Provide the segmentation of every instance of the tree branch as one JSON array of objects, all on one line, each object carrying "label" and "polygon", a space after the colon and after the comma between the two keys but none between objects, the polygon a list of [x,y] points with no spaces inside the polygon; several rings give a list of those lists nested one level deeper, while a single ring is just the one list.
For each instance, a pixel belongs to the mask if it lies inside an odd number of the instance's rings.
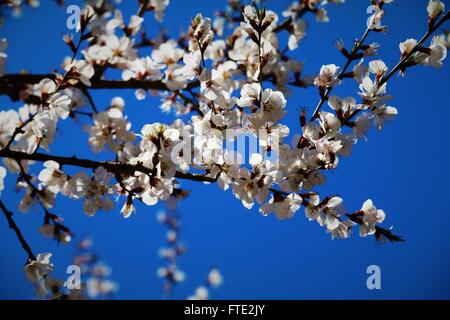
[{"label": "tree branch", "polygon": [[30,115],[28,119],[21,124],[20,126],[16,127],[13,133],[8,142],[4,148],[5,149],[9,149],[11,145],[14,141],[17,136],[17,135],[22,134],[24,133],[23,128],[31,122],[32,122],[39,111],[39,110],[34,113],[35,114]]},{"label": "tree branch", "polygon": [[[100,167],[104,167],[106,170],[116,174],[132,174],[136,171],[152,175],[152,169],[146,167],[141,164],[131,165],[133,164],[123,163],[112,161],[96,161],[88,159],[80,159],[74,156],[70,157],[51,155],[40,153],[29,154],[24,152],[2,149],[0,152],[0,157],[13,159],[18,161],[25,160],[32,160],[42,162],[52,160],[62,165],[66,165],[94,169]],[[199,174],[176,172],[175,177],[177,178],[201,182],[215,182],[215,179]]]},{"label": "tree branch", "polygon": [[[391,242],[401,242],[405,241],[402,237],[392,234],[391,230],[389,229],[385,229],[381,227],[377,226],[375,226],[375,237],[379,240],[380,240],[384,238],[390,241]],[[350,214],[348,213],[344,215],[353,222],[359,225],[363,225],[363,219],[356,213],[352,213]],[[284,196],[288,196],[289,194],[290,193],[286,192],[273,188],[269,188],[270,191],[275,195],[275,194],[279,194]],[[305,195],[303,194],[297,194],[304,199]],[[305,206],[305,202],[301,202],[303,203],[301,204]],[[340,220],[342,220],[337,216],[335,217]],[[326,197],[329,198],[331,197]]]},{"label": "tree branch", "polygon": [[73,235],[69,228],[59,222],[61,218],[56,215],[51,213],[44,203],[41,198],[42,194],[45,198],[45,194],[44,190],[41,190],[36,187],[20,161],[16,161],[20,169],[21,176],[25,181],[30,188],[31,188],[32,192],[31,196],[38,202],[44,212],[44,225],[50,223],[50,220],[55,228],[55,231],[53,232],[53,236],[59,243],[62,239],[58,238],[59,231]]},{"label": "tree branch", "polygon": [[408,61],[422,46],[427,39],[448,20],[450,19],[450,11],[448,11],[433,27],[428,29],[427,33],[423,36],[409,54],[408,54],[387,74],[381,78],[378,87],[380,87],[385,83],[397,72],[402,69],[402,68]]},{"label": "tree branch", "polygon": [[[283,30],[288,30],[290,26],[293,21],[291,17],[289,17],[283,21],[277,26],[272,30],[272,32],[277,33]],[[303,7],[298,11],[297,15],[297,19],[299,18],[301,19],[307,12],[312,11],[307,5],[303,4]]]},{"label": "tree branch", "polygon": [[[166,84],[159,80],[143,80],[131,79],[126,81],[118,80],[91,79],[91,86],[89,87],[84,86],[81,82],[75,86],[82,89],[90,88],[88,89],[142,89],[153,90],[170,91]],[[13,89],[22,87],[26,85],[39,83],[42,79],[49,78],[54,80],[56,78],[54,74],[6,74],[0,78],[0,94],[6,94],[11,96]],[[198,80],[188,83],[185,89],[191,89],[199,86]],[[12,88],[7,85],[12,85]]]},{"label": "tree branch", "polygon": [[[347,59],[346,63],[340,72],[338,76],[339,79],[342,79],[343,74],[344,75],[351,64],[355,59],[355,56],[360,49],[362,45],[366,39],[371,30],[368,26],[361,38],[353,48],[350,54]],[[325,93],[321,98],[318,104],[315,109],[311,118],[310,121],[312,121],[316,118],[317,118],[319,112],[324,103],[328,100],[329,95],[333,89],[335,87],[328,87]]]},{"label": "tree branch", "polygon": [[13,213],[7,209],[1,199],[0,200],[0,208],[4,214],[8,222],[10,230],[11,229],[13,229],[22,247],[27,254],[29,260],[36,260],[36,258],[31,248],[23,236],[21,231],[15,222],[13,218]]},{"label": "tree branch", "polygon": [[141,3],[137,13],[137,16],[142,17],[143,17],[147,9],[147,8],[149,1],[150,0],[143,0]]},{"label": "tree branch", "polygon": [[[391,71],[383,76],[377,84],[376,90],[375,92],[379,90],[391,77],[405,66],[413,55],[418,52],[425,42],[435,32],[448,20],[450,20],[450,10],[431,28],[429,28],[425,35],[420,39],[412,50],[404,57],[398,63]],[[343,125],[348,124],[356,115],[362,111],[362,109],[356,109],[345,119],[342,122]]]},{"label": "tree branch", "polygon": [[[388,240],[393,243],[394,242],[404,242],[405,240],[399,236],[392,234],[391,230],[382,228],[378,226],[375,226],[375,237],[380,240],[384,238]],[[355,213],[351,214],[346,214],[347,217],[352,221],[357,224],[362,225],[363,224],[363,220],[360,216],[359,218]]]}]

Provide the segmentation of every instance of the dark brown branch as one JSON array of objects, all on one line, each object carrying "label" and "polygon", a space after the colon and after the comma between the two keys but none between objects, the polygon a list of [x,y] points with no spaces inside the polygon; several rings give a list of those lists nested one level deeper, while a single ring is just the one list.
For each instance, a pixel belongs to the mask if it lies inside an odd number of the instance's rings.
[{"label": "dark brown branch", "polygon": [[[301,3],[301,7],[297,12],[297,19],[301,19],[306,13],[310,12],[314,14],[318,14],[319,10],[318,8],[313,8],[309,7],[308,1],[298,1]],[[291,17],[289,17],[276,26],[272,31],[273,32],[277,33],[283,30],[287,30],[289,31],[291,23],[293,23],[293,21]]]},{"label": "dark brown branch", "polygon": [[4,148],[7,149],[9,149],[11,145],[14,141],[17,136],[17,135],[22,134],[24,133],[23,128],[28,124],[33,121],[35,116],[36,116],[39,111],[39,109],[37,112],[31,115],[30,116],[29,118],[18,127],[16,127],[12,135],[7,144]]},{"label": "dark brown branch", "polygon": [[291,23],[292,23],[292,19],[291,18],[287,18],[273,29],[272,32],[277,33],[283,30],[284,30],[288,29]]},{"label": "dark brown branch", "polygon": [[39,204],[44,212],[44,224],[48,224],[51,220],[55,228],[54,237],[59,243],[60,239],[57,236],[56,230],[59,230],[69,234],[73,235],[69,229],[69,228],[58,222],[60,218],[56,215],[51,213],[47,207],[41,199],[41,195],[45,196],[44,190],[41,190],[36,187],[20,161],[16,161],[20,169],[21,177],[25,181],[32,191],[31,195]]},{"label": "dark brown branch", "polygon": [[[26,154],[28,153],[4,149],[0,150],[0,157],[13,159],[18,161],[25,160],[32,160],[42,162],[53,160],[61,165],[66,165],[94,169],[99,167],[103,167],[107,170],[115,174],[134,174],[136,171],[151,175],[153,170],[144,166],[141,164],[132,165],[132,164],[109,161],[96,161],[88,159],[80,159],[74,156],[70,157],[58,156],[40,153]],[[215,182],[215,179],[199,174],[176,172],[175,177],[177,178],[201,182]]]},{"label": "dark brown branch", "polygon": [[8,222],[10,230],[11,229],[13,229],[22,247],[27,254],[29,260],[36,260],[36,258],[31,248],[23,236],[21,231],[15,222],[13,218],[13,213],[7,209],[3,202],[0,199],[0,207],[6,218]]},{"label": "dark brown branch", "polygon": [[[404,57],[400,61],[390,72],[383,76],[377,84],[377,88],[376,92],[395,74],[400,70],[402,70],[409,61],[412,56],[421,49],[426,40],[438,30],[446,21],[450,19],[450,11],[448,11],[433,27],[428,29],[427,33],[423,36],[412,50]],[[348,124],[356,115],[362,111],[362,109],[356,109],[347,117],[341,122],[344,124]]]},{"label": "dark brown branch", "polygon": [[[289,30],[290,26],[293,21],[292,18],[287,18],[275,27],[272,31],[272,32],[277,33],[283,30]],[[303,7],[299,10],[297,14],[297,18],[301,19],[307,12],[312,11],[307,5],[303,5]]]},{"label": "dark brown branch", "polygon": [[[347,59],[346,63],[340,72],[338,76],[339,79],[342,79],[343,75],[347,72],[347,70],[351,64],[355,59],[355,57],[370,32],[371,29],[368,27],[361,38],[353,48]],[[321,98],[318,104],[315,109],[311,118],[310,121],[313,121],[318,115],[323,104],[328,100],[330,94],[333,89],[333,87],[328,87],[325,93]]]},{"label": "dark brown branch", "polygon": [[76,116],[74,115],[82,115],[93,118],[94,113],[90,112],[76,110],[72,110],[71,112],[71,116],[74,117]]},{"label": "dark brown branch", "polygon": [[[376,232],[375,233],[375,237],[379,240],[380,240],[384,238],[390,241],[391,242],[401,242],[405,241],[404,239],[399,236],[392,234],[391,230],[382,228],[383,227],[376,226],[375,228]],[[355,213],[349,214],[348,213],[344,215],[353,222],[359,225],[363,225],[363,219]],[[278,195],[282,195],[284,197],[288,195],[289,195],[289,193],[273,188],[268,189],[275,195],[278,194]],[[297,194],[303,198],[306,196],[303,194]],[[301,202],[303,203],[301,204],[305,206],[305,202]],[[325,199],[329,199],[332,197],[327,197]],[[340,218],[336,216],[336,218],[338,218],[339,219]]]},{"label": "dark brown branch", "polygon": [[[380,240],[385,239],[389,240],[391,242],[404,242],[405,240],[399,236],[392,234],[391,230],[382,228],[378,226],[375,226],[375,237]],[[347,217],[352,221],[357,224],[362,225],[363,223],[363,219],[355,214],[346,214]]]},{"label": "dark brown branch", "polygon": [[[97,79],[93,78],[91,81],[91,86],[87,87],[80,82],[75,86],[81,90],[88,99],[91,105],[95,108],[93,99],[89,94],[88,90],[111,89],[139,89],[165,91],[171,91],[162,81],[156,80],[143,80],[131,79],[126,81],[120,80],[111,80]],[[10,97],[12,101],[16,101],[20,100],[20,89],[27,85],[39,83],[41,80],[46,78],[55,79],[55,74],[7,74],[0,78],[0,95],[6,95]],[[189,82],[184,90],[189,91],[200,86],[199,81],[194,80],[196,81]],[[36,99],[27,98],[26,102],[37,104],[41,102]],[[300,87],[307,87],[300,83],[290,82],[289,85]],[[263,80],[272,81],[275,85],[276,83],[267,76],[263,76]]]},{"label": "dark brown branch", "polygon": [[[92,89],[141,89],[154,90],[171,91],[162,81],[156,80],[143,80],[131,79],[126,81],[118,80],[91,79],[91,87],[86,87],[81,83],[77,84],[77,87],[82,87]],[[7,74],[0,78],[0,93],[4,94],[8,94],[11,90],[8,86],[9,83],[15,87],[22,87],[29,84],[38,84],[41,80],[46,78],[55,79],[55,74]],[[194,81],[189,83],[185,89],[191,89],[199,86],[199,81]]]},{"label": "dark brown branch", "polygon": [[30,177],[23,166],[21,162],[22,161],[16,161],[20,169],[20,173],[22,178],[25,182],[31,189],[32,190],[32,194],[34,197],[39,203],[44,212],[46,217],[52,216],[51,215],[44,203],[42,201],[40,195],[44,194],[43,190],[39,190],[32,182]]},{"label": "dark brown branch", "polygon": [[[179,97],[187,104],[191,104],[192,105],[192,109],[197,112],[200,112],[200,108],[199,103],[196,102],[192,99],[185,96],[181,91],[177,91],[176,94]],[[189,92],[192,94],[192,93],[190,90]]]},{"label": "dark brown branch", "polygon": [[142,17],[143,17],[147,9],[147,8],[149,1],[150,0],[142,0],[142,1],[138,10],[137,15],[137,16]]},{"label": "dark brown branch", "polygon": [[381,78],[378,87],[380,87],[390,79],[393,75],[404,67],[404,66],[408,61],[422,46],[427,39],[436,31],[448,20],[450,19],[450,11],[448,11],[433,27],[428,29],[427,33],[423,36],[409,54],[408,54],[387,74]]},{"label": "dark brown branch", "polygon": [[83,87],[80,89],[88,100],[94,113],[98,113],[98,109],[96,107],[95,102],[92,97],[87,88],[88,87]]}]

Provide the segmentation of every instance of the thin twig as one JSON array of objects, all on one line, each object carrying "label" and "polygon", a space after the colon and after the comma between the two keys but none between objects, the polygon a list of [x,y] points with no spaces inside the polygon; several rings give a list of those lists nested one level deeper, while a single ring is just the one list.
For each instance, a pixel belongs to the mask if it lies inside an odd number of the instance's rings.
[{"label": "thin twig", "polygon": [[[381,78],[377,85],[375,92],[377,92],[389,79],[406,65],[416,52],[418,52],[425,42],[435,32],[448,20],[450,19],[450,10],[431,28],[429,28],[425,35],[419,40],[415,46],[406,56],[402,58],[394,68],[388,73]],[[356,109],[347,117],[342,121],[342,124],[347,124],[358,114],[363,110],[361,109]]]},{"label": "thin twig", "polygon": [[448,11],[433,27],[428,29],[427,33],[423,36],[412,50],[386,75],[381,78],[378,87],[380,87],[385,83],[398,71],[402,69],[402,68],[408,61],[422,46],[427,39],[448,20],[450,19],[450,11]]},{"label": "thin twig", "polygon": [[[376,230],[375,235],[377,239],[381,239],[381,237],[383,237],[387,239],[391,242],[401,242],[406,241],[401,237],[393,234],[390,229],[386,229],[378,226],[376,226],[375,229]],[[363,225],[363,219],[355,213],[351,213],[351,214],[348,213],[344,215],[353,222],[359,225]],[[284,196],[284,197],[289,195],[289,193],[273,188],[269,188],[269,192],[270,191],[274,194],[276,194]],[[304,198],[305,194],[297,194],[301,197]],[[302,205],[306,206],[305,202],[302,202]],[[340,220],[342,220],[337,216],[335,217]],[[330,198],[332,197],[328,197],[324,199]]]},{"label": "thin twig", "polygon": [[37,259],[36,258],[31,248],[23,236],[21,231],[15,222],[13,218],[13,213],[7,209],[2,200],[0,198],[0,207],[6,218],[8,222],[10,230],[11,229],[13,229],[22,247],[27,254],[28,255],[28,259],[32,261]]},{"label": "thin twig", "polygon": [[[393,234],[392,233],[390,229],[385,229],[378,226],[375,226],[375,236],[377,239],[381,239],[385,238],[391,242],[402,242],[406,241],[401,237]],[[346,214],[346,218],[347,216],[351,221],[360,225],[364,224],[363,223],[363,219],[356,214]]]},{"label": "thin twig", "polygon": [[81,87],[81,89],[80,89],[88,100],[94,113],[98,113],[98,109],[97,109],[94,101],[91,94],[89,92],[87,88],[88,87]]},{"label": "thin twig", "polygon": [[[69,228],[58,222],[59,218],[57,215],[51,213],[46,206],[42,200],[40,194],[44,193],[36,187],[31,180],[28,174],[23,166],[20,161],[16,161],[19,167],[21,172],[21,176],[32,190],[34,194],[34,197],[38,202],[44,212],[44,224],[45,224],[51,221],[56,228],[71,234]],[[55,237],[56,241],[60,241],[56,236]]]},{"label": "thin twig", "polygon": [[77,110],[74,110],[70,112],[74,114],[83,115],[88,117],[92,117],[93,115],[93,113],[91,112],[81,111]]},{"label": "thin twig", "polygon": [[39,110],[34,113],[35,114],[30,115],[30,117],[18,127],[16,127],[12,135],[7,144],[4,148],[7,149],[9,149],[11,145],[14,141],[17,136],[18,135],[24,133],[23,128],[28,124],[33,121],[34,117],[36,116],[39,111]]},{"label": "thin twig", "polygon": [[[351,64],[355,59],[355,56],[359,50],[369,34],[371,29],[368,26],[361,38],[353,48],[347,59],[346,63],[340,72],[338,76],[339,79],[342,79],[343,75],[344,75]],[[311,118],[310,121],[313,121],[318,115],[323,104],[328,100],[329,96],[329,95],[333,89],[333,87],[328,87],[325,93],[321,98],[318,104],[315,109]]]},{"label": "thin twig", "polygon": [[263,83],[262,72],[263,67],[262,64],[262,52],[261,48],[262,42],[261,44],[262,32],[261,30],[262,26],[262,19],[261,15],[260,10],[257,9],[258,15],[259,30],[258,31],[258,44],[257,42],[258,47],[259,69],[258,77],[259,87],[260,85],[259,100],[260,108],[262,109],[263,108],[262,101],[262,95],[263,91],[262,84]]},{"label": "thin twig", "polygon": [[147,9],[147,8],[149,1],[150,0],[143,0],[138,10],[137,14],[139,17],[143,17]]}]

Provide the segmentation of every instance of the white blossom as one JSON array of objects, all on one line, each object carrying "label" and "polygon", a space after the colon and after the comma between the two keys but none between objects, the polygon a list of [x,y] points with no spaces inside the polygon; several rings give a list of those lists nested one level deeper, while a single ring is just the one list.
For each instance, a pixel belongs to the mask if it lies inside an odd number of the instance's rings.
[{"label": "white blossom", "polygon": [[243,24],[243,28],[248,33],[252,30],[254,30],[253,25],[256,23],[261,25],[263,29],[262,31],[266,31],[266,30],[270,31],[276,24],[278,20],[278,15],[274,12],[270,10],[266,10],[263,18],[260,22],[259,13],[253,5],[248,5],[244,7],[243,14],[245,21]]},{"label": "white blossom", "polygon": [[64,173],[64,172],[60,170],[59,164],[55,161],[49,160],[44,163],[44,168],[40,173],[38,177],[42,184],[44,184],[51,192],[55,193],[61,192],[66,195],[70,194],[71,190],[63,190],[67,182],[68,178]]},{"label": "white blossom", "polygon": [[260,211],[263,215],[267,215],[274,212],[277,218],[281,220],[288,219],[292,218],[296,212],[301,207],[302,199],[298,194],[292,193],[285,197],[283,196],[274,196],[270,199],[268,203],[265,204],[260,207]]},{"label": "white blossom", "polygon": [[239,100],[238,99],[237,103],[240,107],[251,106],[255,101],[259,99],[259,97],[261,89],[260,85],[257,83],[251,83],[249,84],[244,84],[242,87]]},{"label": "white blossom", "polygon": [[192,80],[195,76],[199,76],[201,71],[200,70],[201,54],[200,50],[195,50],[184,55],[183,60],[185,66],[183,69],[183,74],[187,79]]},{"label": "white blossom", "polygon": [[356,102],[355,98],[351,97],[347,97],[342,99],[340,97],[336,96],[330,96],[328,100],[328,104],[330,108],[336,111],[340,111],[344,114],[348,114],[353,111],[356,107]]},{"label": "white blossom", "polygon": [[16,127],[20,125],[19,117],[18,113],[14,110],[10,110],[6,111],[0,111],[0,145],[1,147],[5,147],[8,143],[15,130]]},{"label": "white blossom", "polygon": [[203,286],[201,286],[196,289],[195,294],[188,297],[188,300],[208,300],[209,296],[209,292],[207,288]]},{"label": "white blossom", "polygon": [[153,50],[151,54],[151,58],[157,63],[166,65],[167,66],[178,63],[179,60],[183,58],[184,54],[183,50],[177,47],[177,43],[174,41],[168,41],[161,44],[158,48]]},{"label": "white blossom", "polygon": [[396,108],[389,106],[384,105],[377,108],[373,111],[374,115],[374,126],[379,130],[383,129],[385,121],[391,121],[395,119],[398,113]]},{"label": "white blossom", "polygon": [[370,77],[366,76],[362,81],[359,87],[361,91],[359,93],[360,97],[364,99],[363,108],[364,110],[364,105],[369,106],[377,105],[388,98],[386,95],[386,82],[380,86],[377,81],[373,81]]},{"label": "white blossom", "polygon": [[214,268],[209,271],[207,279],[208,283],[209,284],[214,287],[217,287],[223,284],[223,277],[219,269],[215,268]]},{"label": "white blossom", "polygon": [[162,76],[161,70],[163,66],[157,63],[149,57],[144,57],[146,58],[136,59],[128,62],[128,68],[122,71],[122,79],[126,81],[130,80],[132,78],[140,80],[141,79],[160,79]]},{"label": "white blossom", "polygon": [[388,69],[384,62],[381,60],[374,60],[369,63],[369,72],[370,72],[375,75],[379,78],[383,76],[386,73]]},{"label": "white blossom", "polygon": [[3,192],[4,186],[4,180],[6,176],[7,172],[7,170],[2,166],[0,166],[0,195],[2,190]]},{"label": "white blossom", "polygon": [[25,273],[29,281],[35,283],[39,282],[44,277],[53,271],[54,266],[50,261],[52,254],[50,253],[41,253],[36,256],[36,260],[33,260],[27,264],[24,268]]},{"label": "white blossom", "polygon": [[252,168],[251,172],[246,168],[240,168],[238,173],[239,177],[236,177],[232,186],[233,192],[236,197],[241,200],[243,205],[248,209],[252,208],[255,200],[260,204],[266,199],[269,194],[269,189],[273,179],[272,174],[272,169],[268,161],[263,161],[261,155],[257,154],[252,154],[250,161]]},{"label": "white blossom", "polygon": [[440,15],[443,11],[445,7],[444,3],[438,0],[430,0],[427,6],[427,9],[429,20],[436,20]]},{"label": "white blossom", "polygon": [[402,56],[405,56],[409,54],[417,44],[417,40],[412,38],[410,38],[405,41],[400,43],[399,46]]},{"label": "white blossom", "polygon": [[443,66],[443,62],[447,56],[447,49],[445,45],[441,42],[439,37],[435,36],[432,40],[431,44],[429,48],[430,52],[425,59],[424,58],[423,64],[428,65],[430,65],[438,69],[442,67]]},{"label": "white blossom", "polygon": [[90,78],[92,78],[94,74],[94,69],[91,64],[90,64],[85,60],[76,60],[71,63],[67,64],[64,68],[66,72],[70,72],[71,76],[74,77],[78,78],[83,84],[87,86],[91,86]]},{"label": "white blossom", "polygon": [[298,47],[298,43],[301,39],[305,37],[306,25],[304,21],[300,19],[300,21],[292,23],[291,26],[292,26],[292,30],[290,33],[288,41],[288,46],[289,50],[294,50]]},{"label": "white blossom", "polygon": [[311,220],[315,220],[322,226],[326,226],[327,230],[331,231],[335,230],[340,227],[340,217],[344,214],[345,210],[343,206],[343,199],[339,197],[335,196],[326,200],[323,204],[319,204],[318,206],[311,205],[306,207],[305,212],[306,216]]},{"label": "white blossom", "polygon": [[285,113],[286,100],[282,92],[276,91],[271,90],[273,89],[265,89],[262,94],[262,102],[261,100],[262,106],[260,114],[262,122],[269,122],[274,123],[277,121],[282,119]]},{"label": "white blossom", "polygon": [[108,296],[112,294],[114,292],[118,290],[118,287],[116,283],[108,279],[95,278],[93,277],[89,278],[86,282],[87,293],[89,297],[94,298],[98,297],[100,295]]},{"label": "white blossom", "polygon": [[325,65],[321,67],[319,75],[315,78],[314,83],[316,86],[321,87],[333,87],[339,84],[340,83],[340,79],[338,78],[339,72],[339,67],[333,64],[328,64],[330,65]]},{"label": "white blossom", "polygon": [[364,112],[357,117],[356,116],[355,124],[353,128],[353,131],[356,137],[359,138],[365,137],[366,133],[367,133],[371,126],[372,117],[370,113],[366,112]]},{"label": "white blossom", "polygon": [[320,125],[323,131],[328,137],[332,137],[334,136],[338,133],[341,128],[341,123],[337,117],[333,114],[328,112],[321,112],[320,115]]},{"label": "white blossom", "polygon": [[84,198],[83,207],[85,213],[90,216],[94,215],[99,210],[112,210],[114,206],[110,198],[110,196],[115,190],[114,186],[110,185],[110,181],[112,180],[113,176],[102,167],[98,167],[95,171],[93,177],[88,176],[85,172],[80,172],[72,177],[74,185],[73,191],[71,195],[73,198],[78,199]]},{"label": "white blossom", "polygon": [[99,152],[103,150],[106,145],[109,149],[116,152],[120,150],[123,146],[123,144],[129,141],[132,142],[135,138],[134,133],[130,131],[131,125],[124,116],[123,111],[123,104],[118,107],[114,105],[106,111],[97,113],[93,115],[94,125],[85,127],[89,134],[89,143],[94,152]]},{"label": "white blossom", "polygon": [[373,204],[372,200],[368,199],[370,200],[365,201],[361,209],[363,216],[363,222],[360,228],[360,235],[363,237],[374,234],[376,230],[376,224],[382,223],[385,219],[385,215],[384,211],[376,208]]}]

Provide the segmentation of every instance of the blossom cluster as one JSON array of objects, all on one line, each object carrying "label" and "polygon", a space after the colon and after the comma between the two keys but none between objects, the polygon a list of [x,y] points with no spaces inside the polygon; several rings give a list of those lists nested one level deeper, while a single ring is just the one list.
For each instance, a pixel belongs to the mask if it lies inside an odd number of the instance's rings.
[{"label": "blossom cluster", "polygon": [[[163,297],[168,298],[172,295],[174,286],[179,283],[185,281],[186,275],[179,267],[178,262],[179,258],[186,252],[187,248],[179,239],[180,228],[181,222],[176,210],[176,199],[171,198],[169,202],[168,211],[159,211],[157,217],[159,222],[167,228],[166,239],[167,245],[159,249],[159,256],[165,260],[165,266],[161,267],[157,270],[158,276],[164,279]],[[188,297],[188,300],[209,300],[209,293],[211,289],[220,287],[223,283],[223,277],[217,266],[209,270],[206,280],[203,285],[197,287],[194,294]]]},{"label": "blossom cluster", "polygon": [[91,238],[85,237],[78,243],[77,250],[73,263],[81,268],[81,276],[83,280],[82,287],[84,291],[84,295],[88,298],[93,299],[110,299],[114,293],[118,290],[119,287],[117,283],[109,279],[112,271],[110,267],[105,262],[101,260],[98,254],[92,249],[93,241]]},{"label": "blossom cluster", "polygon": [[167,245],[159,249],[159,256],[165,260],[165,266],[159,268],[157,271],[158,276],[164,279],[164,287],[163,289],[164,297],[169,297],[173,290],[175,284],[185,281],[185,273],[179,269],[178,262],[179,257],[186,252],[186,247],[179,239],[180,220],[173,209],[166,212],[159,212],[157,216],[159,222],[167,228],[166,239]]},{"label": "blossom cluster", "polygon": [[[58,120],[65,119],[79,107],[76,96],[82,95],[79,88],[91,86],[91,79],[99,68],[122,69],[122,80],[159,81],[166,89],[161,92],[162,108],[168,110],[175,104],[179,113],[179,99],[189,100],[183,113],[190,112],[195,106],[196,112],[187,123],[179,119],[170,124],[154,123],[145,125],[138,134],[134,133],[125,112],[125,103],[121,97],[113,98],[107,110],[92,114],[92,124],[85,125],[93,152],[108,150],[115,154],[118,162],[142,167],[146,170],[123,173],[109,171],[101,165],[90,175],[83,171],[72,176],[66,175],[57,161],[46,161],[39,177],[39,187],[46,190],[45,204],[50,209],[57,194],[83,200],[84,211],[91,216],[99,210],[113,210],[112,195],[123,195],[126,199],[121,212],[126,218],[136,211],[132,200],[139,199],[148,206],[167,200],[174,192],[177,173],[184,173],[191,169],[191,158],[179,149],[180,144],[189,143],[194,134],[198,136],[193,143],[193,155],[201,155],[195,163],[225,190],[230,189],[246,208],[252,208],[255,202],[261,204],[260,210],[265,216],[273,212],[280,219],[291,218],[303,205],[307,212],[317,212],[324,203],[311,189],[326,182],[324,171],[337,168],[341,156],[349,156],[355,143],[366,135],[372,124],[379,130],[397,115],[397,109],[387,104],[389,97],[385,77],[389,69],[382,60],[363,60],[377,54],[378,44],[360,44],[350,53],[339,43],[338,48],[351,60],[360,60],[350,72],[343,73],[340,67],[334,64],[324,65],[314,79],[300,76],[302,65],[280,53],[279,18],[275,12],[247,4],[242,10],[243,19],[225,41],[217,37],[224,34],[220,16],[214,21],[199,14],[193,19],[188,34],[181,40],[153,41],[151,55],[140,57],[133,37],[141,27],[143,19],[136,15],[126,25],[119,9],[111,16],[90,5],[84,9],[81,30],[89,30],[88,45],[82,52],[83,59],[66,59],[63,64],[64,74],[28,86],[20,94],[40,103],[25,105],[18,110],[2,111],[0,144],[13,150],[32,154],[39,148],[47,150],[54,139]],[[291,144],[285,141],[291,129],[281,123],[287,112],[286,92],[281,89],[292,81],[316,86],[322,99],[327,101],[330,111],[318,111],[310,122],[306,120],[306,110],[302,110],[300,117],[302,133],[293,135]],[[443,38],[435,35],[429,47],[422,46],[417,51],[417,41],[411,38],[400,44],[401,60],[415,51],[401,71],[416,64],[441,67],[447,51]],[[231,160],[242,155],[230,151],[220,152],[226,131],[231,129],[258,137],[262,152],[251,155],[248,167]],[[299,7],[297,2],[282,14],[288,18],[289,48],[294,49],[300,36],[303,14],[311,10],[321,22],[327,20],[324,8],[315,8],[316,2],[308,2],[308,7]],[[333,88],[340,85],[344,77],[352,78],[359,87],[359,98],[328,95]],[[438,1],[430,1],[428,8],[430,25],[442,14],[443,4]],[[199,92],[186,99],[184,94],[192,83],[198,83]],[[9,171],[17,171],[17,165],[13,159],[4,159]],[[278,160],[267,160],[267,153],[277,149]],[[146,97],[145,89],[138,89],[136,95],[139,100]],[[271,81],[276,88],[263,88],[264,81]],[[335,223],[326,226],[331,232],[338,228]],[[387,1],[379,1],[379,10]]]},{"label": "blossom cluster", "polygon": [[[123,201],[121,213],[126,219],[136,212],[136,200],[150,206],[185,196],[179,182],[184,179],[217,184],[222,190],[229,190],[248,210],[258,203],[261,215],[274,215],[279,219],[290,219],[303,207],[307,218],[316,221],[336,238],[347,238],[354,226],[359,225],[360,236],[374,235],[392,240],[390,232],[379,227],[386,215],[368,199],[359,211],[347,212],[339,196],[323,197],[313,190],[326,183],[326,172],[337,168],[343,156],[351,156],[353,146],[360,140],[365,140],[369,128],[383,129],[387,122],[396,119],[399,110],[389,104],[388,81],[397,71],[404,75],[408,69],[418,65],[442,67],[449,45],[449,34],[431,36],[450,17],[441,1],[430,0],[427,9],[429,27],[423,40],[407,39],[399,44],[399,64],[390,68],[378,57],[379,43],[367,43],[368,36],[387,31],[382,23],[386,8],[393,0],[371,1],[366,33],[349,49],[339,40],[335,46],[347,60],[346,65],[326,64],[313,76],[303,74],[303,63],[294,59],[292,55],[306,35],[305,15],[313,14],[318,21],[328,21],[327,3],[342,4],[344,0],[316,0],[296,1],[279,15],[260,4],[243,5],[237,0],[230,1],[227,9],[212,20],[199,13],[193,19],[187,31],[178,38],[170,38],[164,33],[149,40],[143,29],[144,13],[151,10],[160,22],[169,0],[140,1],[138,13],[125,20],[120,10],[109,1],[87,1],[80,18],[78,41],[67,35],[63,38],[73,55],[63,60],[60,71],[38,80],[27,73],[11,76],[5,72],[7,40],[0,40],[0,92],[25,103],[19,108],[0,112],[0,152],[5,168],[0,166],[0,193],[3,189],[6,171],[20,175],[16,186],[25,191],[19,207],[25,212],[39,202],[47,215],[42,232],[64,242],[69,241],[71,233],[49,212],[58,196],[82,201],[84,212],[91,217],[100,210],[112,210],[115,206],[113,198]],[[156,122],[146,124],[135,133],[127,116],[124,99],[117,95],[103,110],[98,110],[88,90],[108,88],[133,88],[138,101],[151,95],[160,97],[162,112],[174,112],[178,118],[170,124]],[[88,135],[87,141],[94,153],[114,154],[114,161],[98,161],[49,155],[38,151],[49,151],[61,121],[84,115],[89,116],[83,128]],[[319,103],[309,120],[307,108],[300,109],[299,120],[301,132],[294,132],[282,122],[292,110],[288,97],[292,89],[312,87],[319,93]],[[231,129],[236,135],[245,134],[258,139],[259,151],[248,155],[248,163],[235,160],[247,158],[237,150],[223,150],[223,143]],[[170,264],[158,272],[173,282],[183,281],[183,273]],[[333,94],[333,90],[345,82],[353,84],[358,88],[354,95],[344,97]],[[162,222],[171,226],[167,237],[170,244],[178,243],[176,227],[169,216],[163,216]],[[33,267],[43,279],[49,270],[48,255],[38,256],[42,263]],[[161,251],[164,258],[172,259],[182,248],[172,246]],[[107,70],[117,70],[121,80],[106,80]],[[78,173],[69,176],[66,166],[82,167]],[[36,162],[44,162],[35,178],[32,173]],[[93,112],[83,110],[89,102]],[[204,289],[196,297],[206,297]]]},{"label": "blossom cluster", "polygon": [[84,299],[83,288],[64,289],[64,281],[54,277],[50,274],[54,271],[54,266],[51,261],[52,253],[40,253],[32,260],[27,263],[24,268],[25,274],[28,280],[35,285],[37,296],[42,299],[59,300],[79,300]]},{"label": "blossom cluster", "polygon": [[219,269],[217,268],[212,268],[208,273],[206,280],[204,285],[197,287],[194,294],[188,297],[188,300],[208,300],[210,296],[210,290],[214,288],[214,289],[220,287],[223,283],[223,277]]},{"label": "blossom cluster", "polygon": [[65,282],[51,275],[55,268],[51,261],[52,253],[41,253],[27,263],[24,268],[25,273],[28,280],[36,286],[36,293],[39,298],[46,298],[52,300],[77,300],[107,298],[111,298],[112,294],[119,289],[117,283],[109,279],[111,273],[111,269],[107,264],[100,260],[98,255],[92,249],[93,240],[89,238],[84,238],[77,244],[77,252],[73,262],[75,266],[80,267],[80,273],[75,275],[81,277],[74,284],[73,288],[67,285],[67,281]]}]

